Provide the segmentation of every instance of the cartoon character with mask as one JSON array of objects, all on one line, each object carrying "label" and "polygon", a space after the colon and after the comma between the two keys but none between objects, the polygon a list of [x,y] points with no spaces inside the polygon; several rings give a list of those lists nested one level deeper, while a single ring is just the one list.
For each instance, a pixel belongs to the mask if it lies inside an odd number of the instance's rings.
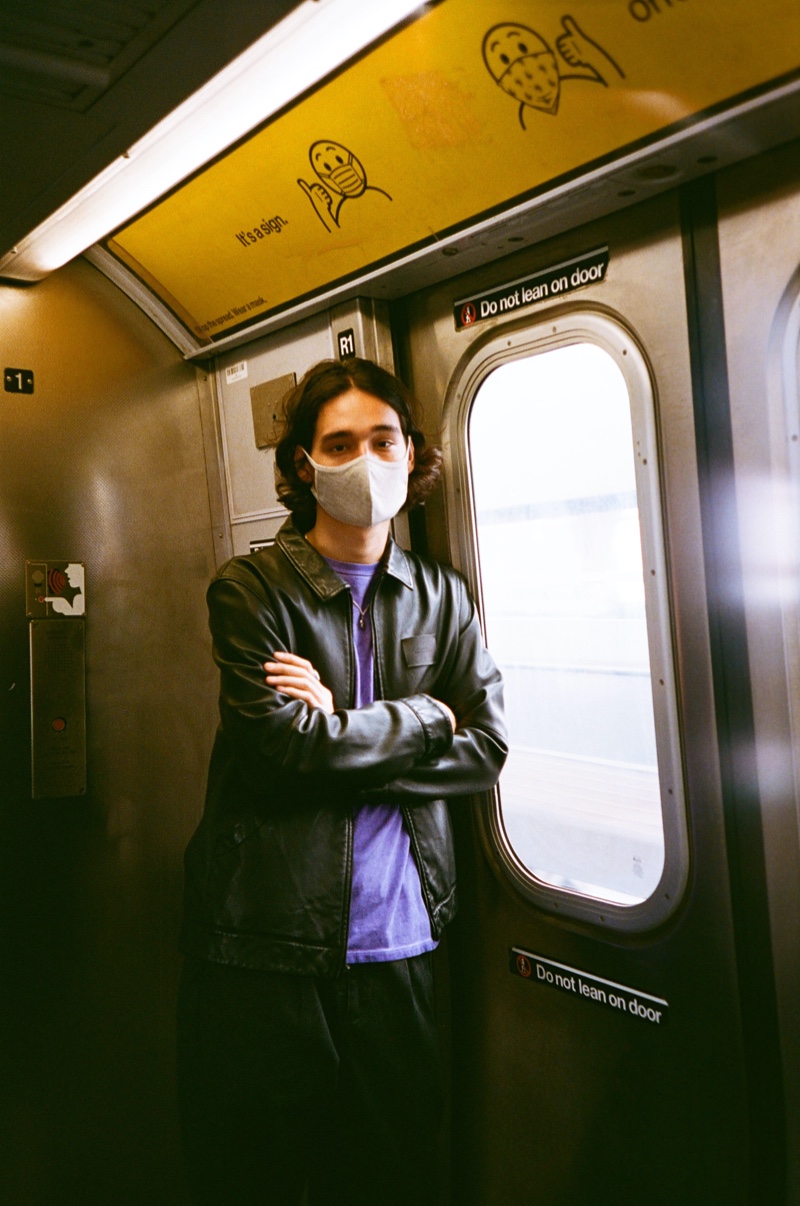
[{"label": "cartoon character with mask", "polygon": [[329,232],[339,225],[339,214],[345,200],[361,197],[366,191],[378,192],[392,201],[391,196],[383,190],[367,183],[366,172],[360,160],[350,150],[338,143],[327,141],[317,141],[310,147],[309,156],[311,166],[321,182],[308,183],[301,179],[297,181],[310,200],[318,217]]},{"label": "cartoon character with mask", "polygon": [[528,109],[554,116],[558,113],[562,81],[575,80],[594,82],[608,87],[610,78],[625,78],[624,71],[599,44],[588,36],[570,15],[562,17],[562,32],[556,39],[557,53],[572,70],[565,72],[552,48],[538,32],[523,24],[503,23],[492,27],[484,37],[482,50],[485,65],[497,84],[519,103],[518,117],[521,127],[526,130],[525,114]]},{"label": "cartoon character with mask", "polygon": [[186,905],[182,944],[186,959],[180,999],[179,1060],[184,1137],[199,1202],[271,1201],[290,1205],[302,1201],[373,1205],[378,1184],[382,1206],[431,1206],[439,1200],[436,1169],[441,1090],[432,994],[432,953],[455,910],[455,868],[447,802],[494,786],[507,753],[500,673],[484,647],[473,601],[457,572],[399,548],[389,531],[398,510],[420,504],[438,480],[442,454],[425,444],[409,393],[395,377],[367,360],[324,361],[309,371],[287,400],[285,433],[276,450],[279,495],[291,514],[271,547],[226,563],[208,590],[214,657],[221,671],[220,725],[212,757],[204,816],[186,854]]}]

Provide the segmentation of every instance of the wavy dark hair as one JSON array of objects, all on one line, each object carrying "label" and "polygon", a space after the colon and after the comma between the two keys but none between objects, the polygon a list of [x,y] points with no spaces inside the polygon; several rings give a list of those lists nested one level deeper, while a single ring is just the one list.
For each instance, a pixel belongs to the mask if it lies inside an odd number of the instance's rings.
[{"label": "wavy dark hair", "polygon": [[341,361],[325,360],[312,367],[286,398],[284,405],[284,429],[276,449],[276,486],[279,499],[292,513],[298,528],[305,532],[314,526],[316,515],[316,501],[311,491],[311,485],[301,478],[297,469],[297,448],[310,450],[313,443],[318,415],[324,404],[355,388],[388,404],[398,416],[403,434],[413,442],[416,463],[409,477],[408,495],[403,511],[419,505],[432,491],[440,476],[442,457],[439,447],[426,447],[425,437],[418,424],[416,400],[395,376],[371,361],[354,357]]}]

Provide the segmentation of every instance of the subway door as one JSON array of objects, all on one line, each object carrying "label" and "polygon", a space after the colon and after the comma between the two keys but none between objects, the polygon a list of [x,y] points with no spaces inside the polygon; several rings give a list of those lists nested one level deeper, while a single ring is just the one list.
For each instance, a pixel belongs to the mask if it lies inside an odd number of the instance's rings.
[{"label": "subway door", "polygon": [[719,283],[715,225],[702,187],[663,196],[407,299],[396,320],[404,327],[407,371],[424,409],[426,431],[440,436],[445,456],[446,488],[427,505],[426,540],[431,555],[456,565],[468,578],[505,682],[511,751],[495,798],[461,802],[454,808],[461,908],[449,938],[453,1027],[453,1202],[480,1205],[496,1202],[687,1204],[782,1203],[785,1170],[778,1042],[757,850],[757,793],[750,779],[749,683],[738,604],[735,511],[728,505],[733,464],[727,398],[706,395],[702,366],[725,361],[718,332],[701,327]]}]

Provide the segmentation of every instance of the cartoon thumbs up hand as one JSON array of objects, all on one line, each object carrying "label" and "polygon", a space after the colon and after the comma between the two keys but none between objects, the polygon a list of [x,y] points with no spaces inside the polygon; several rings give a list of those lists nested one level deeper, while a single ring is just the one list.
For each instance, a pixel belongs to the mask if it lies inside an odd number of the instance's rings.
[{"label": "cartoon thumbs up hand", "polygon": [[296,181],[311,201],[313,208],[327,230],[331,232],[338,223],[338,212],[343,198],[337,198],[337,204],[334,210],[333,201],[328,191],[322,184],[313,181],[310,185],[301,179]]},{"label": "cartoon thumbs up hand", "polygon": [[565,32],[558,37],[556,41],[557,48],[567,63],[573,67],[590,66],[591,52],[590,48],[596,46],[583,33],[575,20],[570,16],[564,16],[561,21]]},{"label": "cartoon thumbs up hand", "polygon": [[566,15],[562,18],[562,26],[565,32],[555,40],[559,52],[571,68],[586,68],[590,74],[583,78],[593,78],[607,86],[611,68],[621,78],[625,78],[624,73],[615,61],[605,52],[601,46],[586,35],[572,16]]}]

